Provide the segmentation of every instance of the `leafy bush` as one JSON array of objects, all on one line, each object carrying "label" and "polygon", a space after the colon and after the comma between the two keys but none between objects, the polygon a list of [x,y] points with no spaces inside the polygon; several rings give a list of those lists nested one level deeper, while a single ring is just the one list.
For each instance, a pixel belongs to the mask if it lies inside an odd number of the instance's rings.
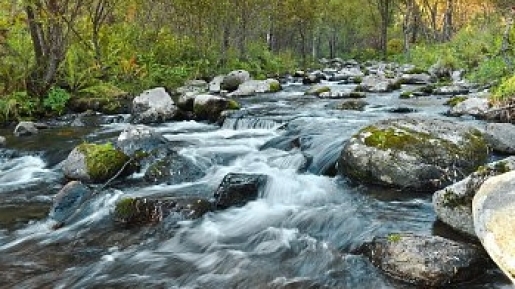
[{"label": "leafy bush", "polygon": [[504,101],[515,97],[515,75],[512,76],[503,80],[498,87],[495,88],[493,92],[492,97],[494,101]]},{"label": "leafy bush", "polygon": [[4,122],[6,121],[19,120],[26,118],[30,118],[36,111],[38,107],[37,101],[33,99],[25,92],[16,91],[0,99],[0,120]]},{"label": "leafy bush", "polygon": [[389,55],[394,55],[402,53],[404,49],[404,44],[402,40],[398,38],[392,38],[394,39],[390,39],[387,44],[387,50]]},{"label": "leafy bush", "polygon": [[481,84],[490,84],[496,82],[501,79],[507,75],[509,71],[503,59],[499,57],[494,57],[480,63],[477,68],[471,71],[467,76],[468,79],[474,82]]},{"label": "leafy bush", "polygon": [[65,90],[61,88],[56,87],[52,87],[49,91],[47,96],[48,97],[44,98],[43,103],[44,107],[60,115],[63,113],[66,106],[66,104],[71,97],[71,95]]}]

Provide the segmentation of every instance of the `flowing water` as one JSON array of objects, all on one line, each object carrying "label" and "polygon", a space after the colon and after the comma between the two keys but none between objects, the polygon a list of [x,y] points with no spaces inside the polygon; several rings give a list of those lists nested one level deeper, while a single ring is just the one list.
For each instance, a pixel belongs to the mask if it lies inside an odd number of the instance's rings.
[{"label": "flowing water", "polygon": [[[138,174],[108,190],[103,191],[85,204],[80,214],[64,228],[52,231],[52,222],[47,216],[53,197],[64,183],[59,164],[75,145],[83,141],[110,141],[128,124],[120,123],[104,125],[95,129],[75,128],[57,128],[44,131],[37,136],[21,139],[8,138],[9,149],[0,150],[0,288],[349,288],[416,288],[393,280],[374,268],[364,257],[350,253],[365,241],[394,232],[414,232],[424,234],[451,234],[436,221],[429,195],[400,193],[392,190],[364,188],[353,184],[343,177],[335,176],[334,165],[344,141],[360,128],[373,121],[396,116],[390,110],[399,106],[414,108],[418,116],[440,116],[445,110],[444,99],[424,98],[413,100],[398,100],[399,93],[370,95],[366,100],[370,103],[365,111],[342,111],[331,108],[340,100],[323,100],[303,95],[304,86],[290,85],[283,92],[241,99],[244,110],[226,120],[222,127],[191,121],[168,123],[156,127],[182,155],[189,158],[206,171],[206,175],[198,181],[173,185],[162,184],[145,187]],[[119,228],[110,219],[116,201],[125,196],[161,197],[166,196],[199,196],[210,198],[225,175],[232,172],[266,174],[270,179],[261,197],[244,206],[210,213],[197,220],[181,221],[166,219],[158,225],[139,228]],[[509,288],[509,283],[498,270],[492,269],[472,283],[459,285],[452,288]],[[353,87],[334,85],[333,89],[347,89]]]}]

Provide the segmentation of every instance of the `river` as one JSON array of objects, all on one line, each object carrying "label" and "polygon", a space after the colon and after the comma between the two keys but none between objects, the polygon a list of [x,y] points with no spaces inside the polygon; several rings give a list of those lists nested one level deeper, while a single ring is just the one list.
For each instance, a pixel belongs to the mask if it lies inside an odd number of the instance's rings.
[{"label": "river", "polygon": [[[148,186],[141,182],[142,174],[137,174],[103,191],[85,205],[80,215],[62,229],[53,230],[48,215],[53,197],[64,183],[59,164],[74,146],[84,141],[111,141],[129,124],[117,121],[96,127],[54,127],[29,138],[15,139],[10,130],[0,130],[0,135],[7,135],[8,148],[0,149],[0,288],[341,288],[354,289],[385,288],[417,288],[389,278],[373,267],[366,258],[351,254],[352,250],[373,237],[401,231],[458,237],[436,221],[430,195],[403,193],[392,190],[359,186],[340,176],[334,176],[334,165],[343,143],[360,128],[377,120],[398,116],[392,109],[402,107],[414,108],[412,115],[445,118],[444,98],[431,97],[403,100],[399,99],[400,91],[386,94],[369,94],[366,100],[369,104],[364,111],[334,110],[334,105],[342,100],[328,100],[302,95],[308,86],[290,84],[281,92],[240,99],[244,111],[225,120],[222,126],[191,121],[165,123],[154,128],[170,140],[179,153],[195,162],[207,173],[198,181],[172,185],[164,184]],[[267,174],[269,180],[264,192],[257,200],[240,207],[210,213],[197,220],[179,221],[167,218],[159,225],[129,229],[117,227],[110,218],[115,204],[121,197],[136,196],[155,198],[166,196],[199,196],[210,198],[225,175],[230,172]],[[451,288],[511,288],[507,279],[495,268],[471,283],[459,285]],[[334,90],[350,89],[354,86],[329,83]],[[285,151],[285,144],[295,139],[299,146]]]}]

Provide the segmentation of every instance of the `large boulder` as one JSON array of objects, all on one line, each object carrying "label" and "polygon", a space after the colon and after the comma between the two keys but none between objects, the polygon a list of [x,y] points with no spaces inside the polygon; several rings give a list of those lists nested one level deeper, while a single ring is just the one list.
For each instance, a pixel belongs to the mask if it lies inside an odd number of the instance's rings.
[{"label": "large boulder", "polygon": [[486,127],[485,132],[487,140],[490,146],[494,151],[505,154],[515,154],[515,126],[510,123],[489,123]]},{"label": "large boulder", "polygon": [[349,139],[342,151],[338,166],[341,173],[361,182],[405,189],[410,189],[420,191],[433,191],[444,187],[464,177],[486,161],[488,154],[488,149],[482,133],[475,129],[464,125],[446,120],[413,118],[406,117],[395,119],[383,120],[362,129]]},{"label": "large boulder", "polygon": [[134,98],[132,108],[132,122],[145,124],[156,123],[160,123],[175,119],[177,116],[178,110],[170,96],[163,87],[156,88],[145,91],[141,94]]},{"label": "large boulder", "polygon": [[137,198],[124,198],[117,202],[115,206],[113,217],[116,223],[126,226],[138,226],[158,223],[167,218],[173,219],[174,222],[190,219],[196,219],[201,217],[212,209],[212,204],[205,199],[192,197],[192,198],[155,199]]},{"label": "large boulder", "polygon": [[223,80],[221,83],[221,88],[222,90],[226,90],[230,92],[237,90],[240,85],[241,84],[251,79],[250,74],[248,71],[242,70],[237,70],[231,72],[223,78]]},{"label": "large boulder", "polygon": [[489,102],[487,98],[483,98],[471,97],[459,102],[450,109],[449,114],[456,116],[468,115],[473,116],[479,118],[485,118],[487,113],[489,110]]},{"label": "large boulder", "polygon": [[129,156],[134,156],[138,153],[147,154],[151,153],[154,150],[169,145],[169,141],[151,127],[143,125],[130,125],[123,130],[118,137],[116,144],[116,147],[120,149],[124,153]]},{"label": "large boulder", "polygon": [[470,280],[485,272],[488,261],[488,255],[478,246],[457,242],[436,236],[424,236],[409,234],[391,234],[386,237],[376,237],[369,243],[364,244],[358,251],[368,257],[373,264],[389,275],[397,279],[424,287],[444,286],[449,284],[458,283]]},{"label": "large boulder", "polygon": [[214,204],[217,209],[223,209],[235,206],[241,206],[252,200],[257,199],[259,195],[263,191],[268,179],[266,175],[241,174],[239,173],[231,173],[225,176],[218,188],[214,194]]},{"label": "large boulder", "polygon": [[193,108],[193,112],[198,120],[207,120],[212,122],[216,122],[219,118],[221,114],[224,110],[230,109],[235,106],[231,104],[235,102],[219,96],[209,95],[199,95],[195,97]]},{"label": "large boulder", "polygon": [[28,136],[33,135],[38,133],[38,129],[36,124],[34,122],[28,121],[23,121],[18,123],[14,130],[14,135],[18,137],[23,136]]},{"label": "large boulder", "polygon": [[70,153],[64,162],[63,167],[64,176],[73,180],[78,180],[89,183],[100,183],[108,180],[116,176],[125,176],[132,173],[136,167],[129,157],[121,151],[117,149],[110,143],[102,144],[104,145],[84,143],[74,148]]},{"label": "large boulder", "polygon": [[55,197],[52,208],[50,210],[49,217],[57,222],[56,227],[60,227],[66,224],[66,221],[72,218],[77,212],[80,208],[82,204],[92,197],[93,193],[87,186],[82,183],[78,181],[71,181],[64,186],[58,193]]},{"label": "large boulder", "polygon": [[515,284],[515,183],[515,170],[501,175],[493,177],[485,181],[475,196],[472,203],[474,224],[475,231],[485,249],[493,260]]},{"label": "large boulder", "polygon": [[441,190],[436,192],[433,196],[433,205],[438,218],[444,223],[456,230],[466,235],[474,237],[475,235],[472,212],[472,200],[483,183],[488,179],[494,176],[502,174],[515,169],[515,157],[510,157],[505,159],[482,166],[476,171],[468,176],[464,179]]},{"label": "large boulder", "polygon": [[280,84],[278,80],[274,79],[267,79],[265,80],[248,80],[243,83],[239,85],[238,89],[228,94],[228,97],[241,97],[250,96],[254,95],[258,93],[267,93],[280,91],[282,89]]},{"label": "large boulder", "polygon": [[377,93],[381,93],[390,92],[401,88],[401,78],[387,78],[381,75],[369,75],[362,78],[362,82],[357,88],[357,90],[367,92]]}]

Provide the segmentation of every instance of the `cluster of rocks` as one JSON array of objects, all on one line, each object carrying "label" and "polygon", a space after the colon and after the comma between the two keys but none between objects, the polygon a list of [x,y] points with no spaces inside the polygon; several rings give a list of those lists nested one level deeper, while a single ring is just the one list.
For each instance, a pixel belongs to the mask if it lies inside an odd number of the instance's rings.
[{"label": "cluster of rocks", "polygon": [[145,91],[133,99],[131,123],[140,124],[161,123],[169,121],[191,119],[204,121],[217,122],[220,118],[223,111],[239,109],[239,105],[235,98],[250,96],[260,93],[276,92],[281,90],[281,86],[278,80],[274,79],[258,80],[251,79],[249,72],[242,70],[238,70],[230,73],[224,76],[217,76],[209,83],[203,80],[194,80],[186,82],[184,86],[178,88],[173,95],[177,96],[175,101],[170,94],[162,87]]},{"label": "cluster of rocks", "polygon": [[[434,236],[423,236],[400,232],[386,237],[380,236],[362,246],[357,252],[369,257],[372,263],[389,275],[399,279],[423,286],[437,286],[469,280],[486,270],[489,260],[487,253],[510,278],[514,278],[515,251],[511,242],[514,238],[512,227],[515,219],[515,200],[512,196],[515,191],[515,157],[509,157],[491,163],[487,162],[492,150],[506,154],[513,154],[513,124],[488,124],[486,129],[480,129],[448,120],[401,117],[377,122],[361,129],[348,140],[342,150],[338,165],[340,173],[356,182],[391,187],[410,192],[415,191],[433,193],[433,205],[439,220],[470,239],[470,243],[457,242]],[[482,241],[482,247],[475,245],[473,239]]]}]

